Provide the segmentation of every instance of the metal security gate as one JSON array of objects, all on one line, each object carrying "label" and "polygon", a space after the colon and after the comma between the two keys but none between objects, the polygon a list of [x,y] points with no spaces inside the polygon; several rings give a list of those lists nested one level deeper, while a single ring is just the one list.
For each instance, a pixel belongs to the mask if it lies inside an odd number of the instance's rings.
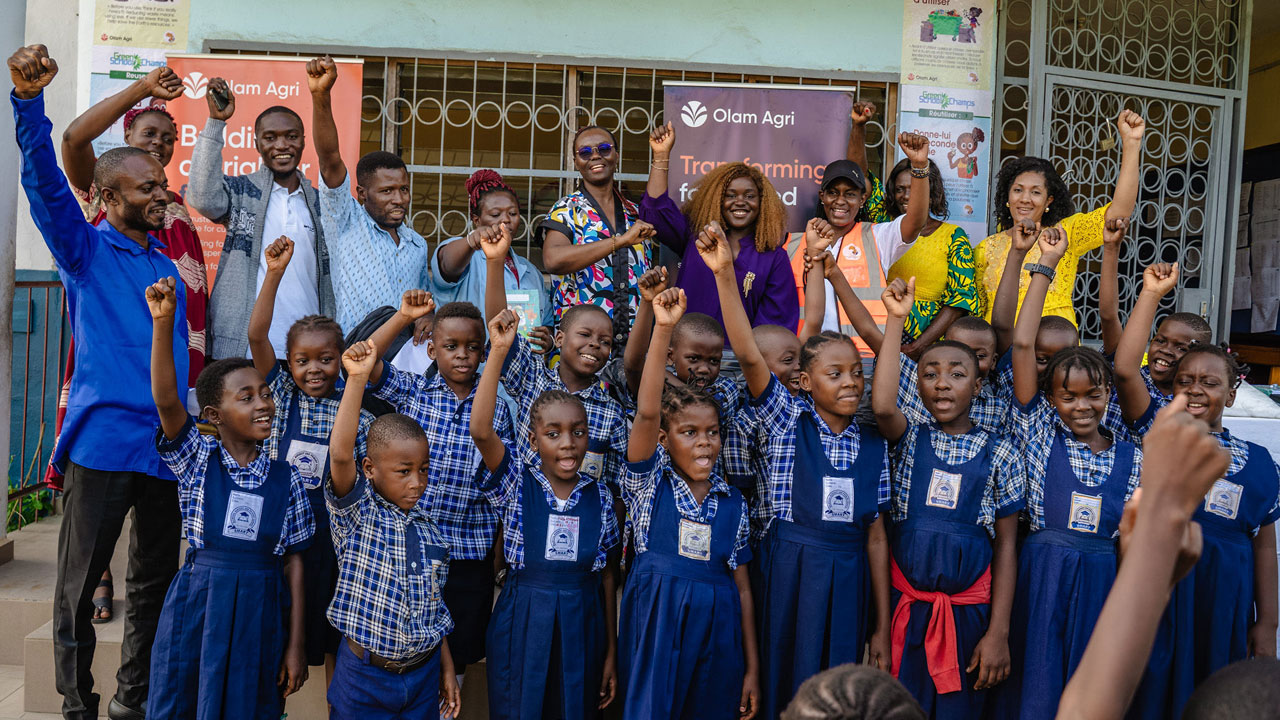
[{"label": "metal security gate", "polygon": [[[1125,316],[1141,290],[1142,269],[1154,262],[1179,262],[1181,271],[1178,291],[1164,300],[1161,313],[1182,310],[1204,315],[1214,327],[1225,327],[1229,312],[1242,127],[1245,74],[1239,71],[1247,52],[1249,0],[1011,0],[1002,13],[1000,81],[995,120],[1000,132],[999,162],[1028,153],[1051,159],[1071,190],[1078,212],[1097,208],[1111,197],[1119,170],[1120,150],[1114,122],[1122,108],[1134,109],[1146,119],[1137,208],[1120,260],[1120,305]],[[1083,259],[1074,294],[1084,338],[1099,339],[1098,292],[1100,251]]]}]

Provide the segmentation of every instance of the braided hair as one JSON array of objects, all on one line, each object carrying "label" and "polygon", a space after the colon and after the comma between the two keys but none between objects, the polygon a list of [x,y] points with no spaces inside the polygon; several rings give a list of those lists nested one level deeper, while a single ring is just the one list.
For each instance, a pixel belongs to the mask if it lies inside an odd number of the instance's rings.
[{"label": "braided hair", "polygon": [[1115,387],[1112,366],[1098,350],[1082,346],[1071,346],[1059,351],[1051,358],[1041,379],[1041,389],[1046,397],[1052,395],[1054,379],[1059,369],[1064,372],[1062,386],[1065,390],[1067,380],[1072,370],[1078,369],[1084,372],[1094,385],[1108,388]]},{"label": "braided hair", "polygon": [[173,116],[167,111],[166,106],[162,103],[158,103],[138,108],[133,108],[126,112],[123,118],[123,130],[126,134],[139,116],[148,113],[157,113],[167,118],[176,126]]},{"label": "braided hair", "polygon": [[513,189],[507,184],[499,173],[490,169],[481,169],[472,174],[465,182],[464,186],[467,193],[470,214],[473,218],[480,215],[480,205],[484,198],[493,193],[504,192],[510,195],[519,208],[518,197]]},{"label": "braided hair", "polygon": [[304,316],[291,325],[286,336],[286,354],[294,343],[294,341],[300,334],[313,332],[331,335],[331,339],[340,354],[345,345],[344,336],[341,328],[335,320],[326,316],[317,314]]},{"label": "braided hair", "polygon": [[1225,367],[1229,384],[1232,389],[1238,388],[1250,370],[1249,366],[1241,361],[1238,354],[1225,344],[1216,344],[1204,342],[1197,342],[1190,347],[1179,360],[1175,369],[1175,373],[1187,359],[1195,355],[1209,355],[1219,358]]},{"label": "braided hair", "polygon": [[716,413],[718,423],[722,421],[719,406],[709,394],[702,390],[694,389],[681,385],[668,384],[664,389],[662,397],[660,427],[664,430],[668,429],[670,421],[678,414],[691,407],[698,406],[704,406],[712,408]]},{"label": "braided hair", "polygon": [[802,371],[807,371],[816,359],[822,347],[834,342],[842,342],[854,344],[849,337],[834,331],[824,331],[807,339],[801,348],[800,359],[800,367]]},{"label": "braided hair", "polygon": [[552,389],[543,392],[536,398],[530,407],[530,428],[537,426],[541,421],[543,411],[550,406],[560,404],[566,404],[582,410],[585,418],[586,412],[585,407],[578,397],[564,390]]}]

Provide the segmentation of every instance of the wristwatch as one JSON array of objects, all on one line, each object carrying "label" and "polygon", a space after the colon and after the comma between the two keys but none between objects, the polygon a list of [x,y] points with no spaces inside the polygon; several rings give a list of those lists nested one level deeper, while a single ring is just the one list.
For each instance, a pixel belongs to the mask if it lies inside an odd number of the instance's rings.
[{"label": "wristwatch", "polygon": [[1051,283],[1055,279],[1056,273],[1055,269],[1045,265],[1037,263],[1026,263],[1023,269],[1031,273],[1038,273],[1048,277]]}]

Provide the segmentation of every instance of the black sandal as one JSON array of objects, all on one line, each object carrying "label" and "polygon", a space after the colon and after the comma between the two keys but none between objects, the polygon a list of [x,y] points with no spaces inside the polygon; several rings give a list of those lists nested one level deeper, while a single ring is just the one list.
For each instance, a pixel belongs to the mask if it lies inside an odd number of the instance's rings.
[{"label": "black sandal", "polygon": [[[107,597],[93,597],[92,604],[95,609],[95,615],[92,619],[92,624],[104,624],[110,622],[114,617],[114,590],[112,581],[108,579],[103,579],[98,583],[97,588],[105,587],[109,589]],[[99,610],[106,610],[108,617],[101,617],[97,615]]]}]

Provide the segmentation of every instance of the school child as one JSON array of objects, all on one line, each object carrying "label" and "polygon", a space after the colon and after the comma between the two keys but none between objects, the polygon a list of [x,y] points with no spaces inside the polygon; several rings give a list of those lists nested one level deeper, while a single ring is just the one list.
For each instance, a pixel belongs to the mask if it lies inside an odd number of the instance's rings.
[{"label": "school child", "polygon": [[667,386],[665,355],[686,306],[683,289],[666,290],[654,300],[655,326],[638,397],[637,415],[630,438],[622,488],[633,527],[636,556],[623,596],[622,669],[627,682],[624,718],[655,719],[751,718],[755,715],[759,689],[753,601],[746,566],[751,557],[748,509],[742,494],[715,472],[722,444],[719,404],[704,391],[688,384]]},{"label": "school child", "polygon": [[[595,480],[605,482],[615,493],[626,443],[626,428],[624,411],[618,401],[611,397],[599,376],[606,364],[614,344],[612,320],[602,307],[588,303],[571,307],[564,312],[553,340],[561,355],[554,368],[548,367],[541,356],[533,351],[528,340],[518,336],[502,369],[501,383],[520,408],[518,433],[521,438],[528,434],[531,405],[542,393],[552,389],[565,390],[582,400],[588,416],[589,441],[581,472]],[[485,317],[491,320],[507,307],[501,270],[511,243],[510,231],[502,225],[499,233],[481,239],[481,246],[489,268],[485,299]],[[532,450],[527,450],[526,462],[532,459]]]},{"label": "school child", "polygon": [[854,421],[864,387],[861,358],[848,337],[826,332],[806,340],[801,352],[799,381],[802,397],[793,397],[769,371],[754,340],[735,283],[728,246],[705,230],[698,239],[699,252],[714,275],[729,337],[743,370],[761,424],[769,429],[768,457],[770,507],[773,515],[760,548],[760,586],[755,591],[761,652],[761,717],[776,718],[804,679],[828,667],[861,660],[870,635],[870,663],[889,668],[889,558],[882,512],[889,502],[889,467],[885,442],[874,429],[859,427]]},{"label": "school child", "polygon": [[931,417],[925,422],[912,422],[898,406],[898,361],[904,325],[914,303],[914,281],[894,280],[881,296],[888,313],[881,357],[873,382],[872,404],[880,433],[894,449],[890,537],[894,610],[892,624],[892,669],[931,718],[981,718],[987,689],[1003,681],[1010,671],[1009,618],[1016,578],[1016,545],[1018,514],[1024,506],[1025,472],[1020,453],[1007,438],[988,432],[972,421],[970,404],[983,385],[978,360],[971,347],[953,340],[943,340],[924,348],[914,369],[922,405]]},{"label": "school child", "polygon": [[[999,357],[992,380],[993,390],[997,396],[1014,402],[1012,346],[1015,318],[1020,316],[1017,301],[1019,290],[1018,279],[1024,270],[1023,262],[1045,229],[1029,220],[1023,220],[1009,231],[1011,243],[1005,262],[1006,275],[1002,273],[991,316],[991,324],[996,332]],[[1127,223],[1115,220],[1104,225],[1104,258],[1101,277],[1101,313],[1104,319],[1104,356],[1109,351],[1114,352],[1113,331],[1106,329],[1112,324],[1105,319],[1113,315],[1118,319],[1118,284],[1117,269],[1118,247]],[[1079,330],[1072,321],[1060,315],[1046,315],[1041,318],[1035,339],[1034,356],[1041,383],[1051,359],[1062,349],[1080,346]],[[1134,438],[1122,415],[1114,384],[1101,423],[1117,439],[1132,443]]]},{"label": "school child", "polygon": [[[758,546],[773,515],[768,482],[769,475],[766,450],[771,429],[759,423],[756,405],[743,401],[737,421],[751,439],[748,446],[750,475],[754,478],[754,485],[748,495],[748,505],[751,516],[751,544],[754,549]],[[770,373],[778,378],[784,389],[794,397],[802,393],[799,385],[801,344],[796,334],[787,328],[776,325],[759,325],[752,328],[752,335]],[[751,563],[748,572],[757,572],[760,563]]]},{"label": "school child", "polygon": [[146,298],[154,323],[151,359],[152,390],[162,426],[157,450],[178,479],[184,536],[189,546],[186,561],[169,588],[159,620],[151,661],[147,715],[158,718],[280,718],[282,698],[299,690],[307,676],[303,639],[304,601],[301,551],[310,540],[316,528],[301,477],[287,463],[271,460],[258,446],[269,436],[275,408],[271,392],[260,373],[246,359],[226,359],[208,365],[197,379],[197,396],[204,417],[216,427],[219,437],[201,435],[178,393],[172,349],[176,300],[174,278],[164,278],[146,289]]},{"label": "school child", "polygon": [[[400,370],[378,358],[370,375],[373,396],[392,404],[397,412],[417,420],[427,435],[433,465],[432,481],[422,500],[450,550],[450,581],[444,588],[443,598],[454,624],[450,645],[459,676],[467,666],[485,657],[485,637],[493,601],[494,583],[493,549],[497,535],[498,515],[480,491],[477,480],[482,460],[468,430],[485,340],[485,324],[476,306],[466,302],[450,302],[436,311],[433,330],[426,349],[439,371],[429,377]],[[436,309],[430,293],[422,290],[405,291],[400,307],[369,340],[381,348],[417,320]],[[512,426],[505,402],[497,406],[493,421],[495,430],[509,445],[512,441]]]},{"label": "school child", "polygon": [[489,321],[490,355],[477,389],[469,427],[484,460],[480,488],[502,516],[505,558],[511,569],[495,607],[487,637],[487,668],[490,717],[496,720],[530,718],[592,718],[613,701],[617,684],[617,635],[616,576],[608,554],[620,542],[612,496],[606,485],[579,472],[587,450],[589,432],[586,409],[578,398],[561,390],[546,390],[530,406],[529,436],[520,439],[533,447],[537,459],[532,464],[506,446],[492,428],[502,367],[517,335],[519,317],[508,308]]},{"label": "school child", "polygon": [[[1274,655],[1277,617],[1275,522],[1280,516],[1280,471],[1267,449],[1232,436],[1222,423],[1223,410],[1233,404],[1243,373],[1235,356],[1219,346],[1198,342],[1185,349],[1174,368],[1172,386],[1177,394],[1187,395],[1187,412],[1208,424],[1210,431],[1232,455],[1228,471],[1213,487],[1193,517],[1203,531],[1203,555],[1187,577],[1175,586],[1156,644],[1164,653],[1167,664],[1158,664],[1154,653],[1134,705],[1145,718],[1180,714],[1193,688],[1223,666],[1250,656]],[[1143,286],[1116,358],[1134,357],[1161,297],[1177,286],[1177,265],[1155,264],[1144,270]],[[1135,380],[1131,362],[1129,381],[1120,394],[1126,415],[1143,408],[1133,427],[1140,438],[1147,435],[1163,402]]]},{"label": "school child", "polygon": [[339,566],[337,588],[327,617],[344,637],[327,697],[333,720],[363,720],[367,718],[455,718],[461,710],[461,697],[447,635],[454,626],[441,588],[447,587],[451,550],[422,501],[430,486],[439,483],[437,466],[450,460],[432,455],[429,438],[417,419],[398,413],[378,417],[369,428],[366,454],[357,464],[354,450],[364,390],[379,362],[377,345],[365,340],[347,349],[341,360],[349,378],[330,439],[330,473],[325,490]]},{"label": "school child", "polygon": [[[266,379],[276,406],[271,433],[262,447],[269,459],[287,461],[301,476],[316,523],[316,533],[311,544],[301,551],[304,583],[306,660],[309,666],[326,665],[326,678],[330,680],[340,637],[325,615],[336,585],[337,567],[322,484],[328,469],[329,437],[341,394],[335,387],[339,376],[344,343],[341,328],[332,319],[317,315],[301,317],[287,332],[285,368],[281,366],[269,337],[278,287],[294,251],[293,241],[283,235],[264,250],[266,272],[248,324],[248,342],[254,366]],[[371,414],[361,412],[356,451],[362,457]]]},{"label": "school child", "polygon": [[[1067,347],[1051,357],[1043,373],[1038,372],[1036,345],[1044,298],[1068,243],[1061,228],[1049,228],[1037,238],[1043,264],[1030,265],[1031,281],[1015,326],[1012,349],[1014,439],[1025,451],[1027,470],[1027,512],[1031,530],[1021,549],[1010,629],[1012,674],[996,691],[996,718],[1052,718],[1065,685],[1078,664],[1116,574],[1116,537],[1123,506],[1139,484],[1141,453],[1133,444],[1118,438],[1100,423],[1109,403],[1112,383],[1111,368],[1101,354],[1089,348]],[[1015,245],[1025,236],[1015,235]]]},{"label": "school child", "polygon": [[[1177,389],[1174,382],[1177,364],[1192,346],[1212,342],[1212,329],[1204,319],[1191,313],[1172,313],[1162,321],[1148,343],[1147,336],[1162,298],[1176,288],[1179,274],[1177,264],[1157,263],[1144,270],[1144,285],[1131,313],[1115,354],[1116,384],[1124,421],[1136,426],[1151,406],[1151,414],[1168,403]],[[1141,365],[1145,353],[1147,364]]]}]

